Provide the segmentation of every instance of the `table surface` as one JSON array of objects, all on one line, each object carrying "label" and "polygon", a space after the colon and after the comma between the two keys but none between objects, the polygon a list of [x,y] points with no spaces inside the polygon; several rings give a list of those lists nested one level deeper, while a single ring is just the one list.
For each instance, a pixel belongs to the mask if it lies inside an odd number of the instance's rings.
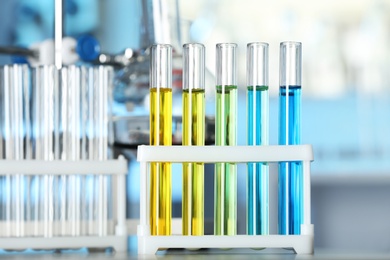
[{"label": "table surface", "polygon": [[227,250],[209,249],[194,250],[174,249],[160,251],[155,255],[137,255],[136,249],[130,248],[129,252],[125,253],[101,252],[73,251],[69,251],[58,253],[47,252],[43,251],[30,253],[22,252],[6,252],[0,253],[0,259],[23,259],[27,260],[44,259],[48,260],[99,259],[111,260],[128,259],[151,259],[162,260],[167,259],[171,260],[182,259],[194,260],[211,259],[231,260],[240,259],[240,260],[263,259],[278,260],[276,259],[289,260],[295,259],[298,260],[316,260],[320,259],[327,260],[352,260],[368,259],[372,260],[381,259],[390,259],[390,252],[355,252],[339,250],[338,251],[322,249],[315,249],[314,255],[297,255],[292,250],[276,249],[265,249],[261,250],[247,249],[231,249]]},{"label": "table surface", "polygon": [[371,260],[382,259],[390,259],[390,252],[370,252],[364,251],[358,252],[355,250],[337,250],[315,248],[313,255],[297,255],[293,250],[281,249],[273,249],[269,248],[261,250],[249,249],[202,249],[198,250],[178,249],[172,249],[159,251],[154,255],[137,255],[137,236],[129,236],[128,243],[128,252],[124,253],[109,252],[108,250],[100,249],[92,251],[87,251],[87,249],[75,250],[67,250],[59,252],[41,250],[41,251],[0,251],[0,259],[13,259],[32,260],[39,259],[54,260],[93,259],[117,260],[122,259],[148,259],[163,260],[167,259],[171,260],[182,259],[195,260],[210,259],[233,260],[238,259],[243,260],[260,259],[266,259],[275,260],[279,259],[286,260],[309,260],[313,259],[316,260],[320,259],[327,260],[360,260],[367,259]]},{"label": "table surface", "polygon": [[199,260],[206,259],[225,259],[230,260],[240,259],[244,260],[248,259],[268,259],[272,260],[281,259],[285,260],[296,259],[308,260],[313,259],[325,259],[330,260],[334,259],[341,260],[351,260],[368,259],[372,260],[379,259],[390,259],[390,254],[372,253],[336,253],[326,252],[316,253],[313,255],[296,255],[289,252],[255,252],[255,253],[246,251],[244,252],[239,250],[235,251],[227,250],[226,252],[214,251],[208,251],[210,250],[194,253],[181,250],[175,250],[162,253],[155,255],[140,256],[130,253],[113,254],[101,253],[89,253],[87,254],[83,253],[47,254],[43,253],[35,254],[12,254],[0,255],[0,258],[13,259],[21,259],[32,260],[37,259],[56,260],[65,259],[63,260],[82,259],[111,259],[115,260],[122,259],[152,259],[161,260],[168,259],[172,260],[181,259]]}]

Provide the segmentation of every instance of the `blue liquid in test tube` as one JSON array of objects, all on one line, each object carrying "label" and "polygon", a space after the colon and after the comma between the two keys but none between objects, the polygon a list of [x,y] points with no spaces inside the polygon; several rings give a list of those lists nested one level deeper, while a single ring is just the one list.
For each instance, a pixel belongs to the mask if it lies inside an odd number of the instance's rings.
[{"label": "blue liquid in test tube", "polygon": [[[296,145],[301,144],[301,43],[297,42],[282,42],[280,46],[280,76],[279,105],[279,145]],[[278,214],[279,234],[300,234],[300,229],[303,222],[303,170],[301,162],[283,162],[279,164],[279,195],[278,193],[279,203]]]},{"label": "blue liquid in test tube", "polygon": [[[268,129],[269,123],[268,71],[268,70],[268,43],[257,42],[247,44],[247,137],[247,145],[269,145],[269,133]],[[262,235],[269,234],[269,190],[268,186],[269,180],[269,168],[268,163],[264,162],[258,163],[247,163],[248,172],[247,179],[247,235]]]}]

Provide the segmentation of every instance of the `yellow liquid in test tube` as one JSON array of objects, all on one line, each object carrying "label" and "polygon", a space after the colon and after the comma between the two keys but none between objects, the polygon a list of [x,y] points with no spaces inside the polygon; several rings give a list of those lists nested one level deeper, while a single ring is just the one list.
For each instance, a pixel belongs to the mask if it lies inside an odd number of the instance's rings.
[{"label": "yellow liquid in test tube", "polygon": [[[204,163],[183,163],[183,207],[182,211],[183,225],[182,231],[183,235],[204,235]],[[205,89],[192,89],[191,92],[186,88],[183,92],[183,145],[204,145],[205,139]]]},{"label": "yellow liquid in test tube", "polygon": [[[171,226],[172,198],[171,175],[171,163],[151,163],[150,168],[150,221],[151,235],[171,235]],[[172,88],[150,88],[150,145],[172,145]]]}]

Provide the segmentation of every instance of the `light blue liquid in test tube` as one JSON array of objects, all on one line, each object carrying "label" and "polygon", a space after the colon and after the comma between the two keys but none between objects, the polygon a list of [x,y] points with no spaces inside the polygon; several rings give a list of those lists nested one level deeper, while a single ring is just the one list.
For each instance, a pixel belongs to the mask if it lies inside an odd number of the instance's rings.
[{"label": "light blue liquid in test tube", "polygon": [[[279,145],[297,145],[301,143],[301,43],[297,42],[282,42],[280,45],[280,80],[279,103]],[[303,221],[303,171],[301,162],[283,162],[279,164],[279,204],[278,213],[279,217],[278,221],[280,234],[300,234],[300,228]]]},{"label": "light blue liquid in test tube", "polygon": [[[268,84],[268,43],[257,42],[247,44],[247,145],[269,145],[269,107]],[[269,190],[268,186],[269,182],[269,167],[267,162],[260,162],[256,163],[247,163],[248,172],[247,179],[247,235],[260,235],[269,234]]]}]

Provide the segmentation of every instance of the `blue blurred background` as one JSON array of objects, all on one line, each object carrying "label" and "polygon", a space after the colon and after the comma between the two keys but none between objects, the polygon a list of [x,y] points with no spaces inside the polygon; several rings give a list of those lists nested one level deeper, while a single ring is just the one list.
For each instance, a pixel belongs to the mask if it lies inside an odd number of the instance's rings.
[{"label": "blue blurred background", "polygon": [[[168,36],[179,54],[181,44],[187,42],[200,42],[206,45],[207,87],[207,115],[214,115],[214,98],[215,44],[221,42],[236,42],[239,46],[238,58],[240,102],[245,102],[245,50],[247,42],[262,41],[270,43],[270,144],[277,144],[279,43],[287,40],[300,41],[303,45],[303,68],[302,141],[314,146],[315,161],[312,165],[313,220],[316,227],[316,246],[322,248],[390,251],[390,245],[390,137],[390,2],[386,0],[368,0],[356,1],[340,0],[320,1],[301,0],[295,1],[283,0],[273,1],[259,0],[200,0],[196,1],[166,0],[166,6],[174,33]],[[120,53],[126,48],[138,49],[143,47],[141,36],[144,32],[141,0],[65,0],[64,36],[76,37],[90,33],[99,41],[102,52],[115,54]],[[54,0],[2,0],[0,4],[0,45],[27,46],[53,37]],[[130,159],[128,190],[129,207],[136,211],[138,198],[138,166],[135,161],[135,151],[124,151]],[[134,104],[130,99],[117,110],[126,115],[147,115],[147,108],[141,101]],[[245,144],[245,106],[240,105],[239,144]],[[175,201],[181,201],[181,173],[175,173],[173,195]],[[13,63],[12,56],[0,55],[0,64]],[[174,102],[174,111],[180,111],[181,102],[179,97]],[[239,182],[239,191],[244,189],[245,177],[242,173]],[[245,202],[245,195],[239,200],[240,206]],[[378,244],[370,241],[383,241]]]}]

